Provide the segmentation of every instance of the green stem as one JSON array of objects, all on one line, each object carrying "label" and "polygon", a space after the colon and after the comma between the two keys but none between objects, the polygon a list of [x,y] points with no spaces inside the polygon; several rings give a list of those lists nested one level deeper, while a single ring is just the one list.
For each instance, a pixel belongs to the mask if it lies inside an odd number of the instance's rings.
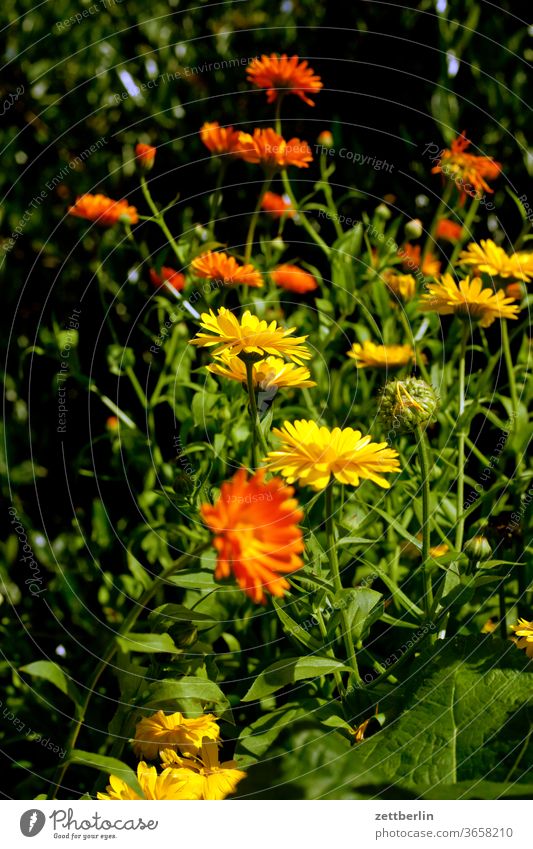
[{"label": "green stem", "polygon": [[323,251],[329,259],[331,251],[329,247],[316,231],[311,224],[304,213],[299,207],[291,186],[286,169],[282,169],[281,175],[284,188],[291,201],[292,208],[296,211],[298,211],[298,223],[300,223],[313,240]]},{"label": "green stem", "polygon": [[155,203],[152,198],[144,175],[141,175],[140,180],[141,188],[146,201],[152,212],[155,221],[163,232],[172,248],[176,257],[181,266],[182,260],[181,255],[177,244],[165,221],[164,216]]},{"label": "green stem", "polygon": [[498,588],[500,619],[499,623],[500,635],[503,640],[507,640],[507,614],[506,610],[505,587],[505,582],[502,580]]},{"label": "green stem", "polygon": [[252,465],[254,470],[258,467],[257,451],[257,446],[259,442],[265,457],[269,449],[260,425],[259,415],[257,406],[253,376],[253,362],[247,359],[245,360],[247,383],[247,387],[249,399],[249,408],[252,427]]},{"label": "green stem", "polygon": [[[56,798],[70,764],[69,755],[75,747],[92,697],[101,676],[113,658],[118,649],[118,644],[115,638],[100,661],[87,688],[87,694],[84,701],[79,710],[67,742],[65,760],[57,770],[54,779],[54,787],[51,799]],[[118,632],[117,637],[124,636],[128,633],[157,591],[171,575],[185,566],[189,560],[195,560],[208,546],[210,542],[204,542],[192,552],[184,554],[159,575],[145,591],[127,616]]]},{"label": "green stem", "polygon": [[[333,508],[333,482],[329,482],[325,492],[325,513],[327,546],[330,569],[334,588],[336,593],[341,594],[343,590],[338,561]],[[352,669],[352,674],[357,686],[362,686],[354,645],[351,635],[350,623],[345,610],[341,606],[340,611],[342,636],[348,661]]]},{"label": "green stem", "polygon": [[512,421],[509,429],[512,433],[516,426],[517,417],[519,406],[519,401],[515,378],[514,367],[510,346],[507,321],[504,318],[501,322],[502,345],[507,372],[512,405]]},{"label": "green stem", "polygon": [[435,241],[435,235],[439,221],[443,214],[448,209],[450,197],[453,189],[453,182],[446,182],[441,200],[434,216],[430,230],[423,249],[422,260],[426,256],[432,245]]},{"label": "green stem", "polygon": [[210,213],[210,220],[208,226],[208,233],[209,239],[213,239],[215,234],[215,217],[221,205],[222,199],[222,183],[223,183],[227,167],[227,161],[220,159],[219,162],[219,170],[214,191],[210,197],[209,203]]},{"label": "green stem", "polygon": [[471,227],[479,206],[480,198],[474,198],[471,204],[463,225],[463,235],[457,242],[450,258],[447,269],[449,271],[452,269],[459,254],[465,242],[472,238],[471,231]]},{"label": "green stem", "polygon": [[464,491],[465,439],[467,434],[465,430],[465,424],[461,421],[465,408],[465,379],[466,357],[466,348],[470,330],[468,323],[465,321],[462,328],[462,332],[459,363],[459,399],[458,418],[459,422],[458,445],[457,510],[457,524],[455,546],[457,553],[462,550],[464,531]]},{"label": "green stem", "polygon": [[331,188],[327,174],[327,160],[325,155],[321,153],[320,160],[321,185],[328,209],[329,209],[336,233],[339,238],[343,236],[344,232],[342,228],[334,201]]},{"label": "green stem", "polygon": [[[317,620],[319,628],[324,644],[326,654],[335,659],[335,654],[333,650],[329,645],[327,631],[321,610],[317,609],[314,613],[314,615]],[[334,676],[341,699],[345,694],[345,689],[342,681],[342,677],[340,672],[336,670]]]},{"label": "green stem", "polygon": [[262,188],[249,224],[245,247],[244,258],[245,262],[250,262],[254,241],[254,236],[257,223],[260,214],[262,201],[271,184],[273,178],[273,174],[269,174],[264,181]]},{"label": "green stem", "polygon": [[423,603],[427,621],[430,621],[433,602],[432,580],[429,571],[430,529],[430,488],[428,452],[424,429],[418,425],[416,431],[417,439],[418,455],[422,479],[422,509],[423,513],[422,530],[422,553]]}]

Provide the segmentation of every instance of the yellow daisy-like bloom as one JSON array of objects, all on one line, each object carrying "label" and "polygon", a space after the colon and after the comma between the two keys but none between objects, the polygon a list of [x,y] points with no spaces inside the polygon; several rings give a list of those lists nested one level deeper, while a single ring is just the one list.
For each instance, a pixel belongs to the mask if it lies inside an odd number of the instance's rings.
[{"label": "yellow daisy-like bloom", "polygon": [[513,278],[517,280],[527,282],[533,277],[533,267],[528,254],[514,254],[509,256],[503,249],[491,240],[481,240],[479,244],[473,242],[468,245],[466,250],[462,251],[457,262],[462,265],[470,265],[475,267],[476,273],[483,273],[504,278]]},{"label": "yellow daisy-like bloom", "polygon": [[[145,800],[180,800],[199,799],[199,795],[193,795],[196,788],[191,788],[185,778],[177,774],[175,770],[167,768],[159,775],[155,766],[149,766],[142,760],[138,765],[137,776]],[[144,799],[128,786],[124,780],[112,774],[109,779],[109,784],[106,789],[107,793],[97,793],[98,800],[140,800]]]},{"label": "yellow daisy-like bloom", "polygon": [[533,621],[528,621],[524,619],[519,619],[517,624],[511,627],[518,638],[516,642],[517,647],[521,649],[525,649],[526,654],[529,658],[533,658]]},{"label": "yellow daisy-like bloom", "polygon": [[510,303],[515,299],[506,297],[502,290],[495,292],[490,288],[484,288],[480,277],[474,277],[471,281],[468,276],[457,284],[450,274],[443,274],[438,283],[431,283],[427,285],[428,293],[422,296],[419,309],[424,312],[434,311],[441,315],[454,314],[472,321],[479,321],[481,327],[487,328],[498,318],[516,319],[520,309],[518,305]]},{"label": "yellow daisy-like bloom", "polygon": [[278,450],[269,452],[266,459],[269,471],[278,471],[291,483],[298,481],[319,491],[327,486],[332,476],[341,483],[358,486],[361,480],[368,479],[386,489],[391,485],[382,474],[400,472],[398,453],[384,442],[372,443],[370,435],[364,436],[360,432],[349,427],[344,429],[320,427],[314,421],[298,420],[293,423],[286,421],[282,429],[273,428],[273,433],[282,440],[282,447]]},{"label": "yellow daisy-like bloom", "polygon": [[414,350],[409,344],[395,345],[377,345],[369,340],[365,340],[362,344],[358,343],[353,344],[351,349],[348,353],[348,357],[354,359],[358,369],[371,367],[382,368],[395,368],[404,366],[415,361],[416,355]]},{"label": "yellow daisy-like bloom", "polygon": [[[274,390],[282,388],[296,387],[300,388],[316,386],[316,382],[310,379],[310,371],[305,367],[286,362],[281,358],[270,356],[265,359],[253,364],[253,378],[254,386],[263,391]],[[212,373],[247,385],[246,365],[243,360],[226,351],[215,359],[207,368]]]},{"label": "yellow daisy-like bloom", "polygon": [[186,718],[179,711],[168,716],[160,710],[151,716],[143,718],[137,723],[136,728],[133,749],[136,756],[153,760],[158,757],[160,751],[167,748],[178,747],[183,754],[195,754],[201,746],[203,737],[218,740],[220,736],[220,730],[213,715],[208,714],[195,718]]},{"label": "yellow daisy-like bloom", "polygon": [[391,292],[403,300],[408,301],[412,299],[416,294],[416,281],[413,275],[409,274],[396,274],[390,269],[384,273],[384,281]]},{"label": "yellow daisy-like bloom", "polygon": [[311,358],[311,352],[303,345],[308,336],[292,337],[295,327],[286,329],[277,325],[275,320],[269,323],[260,319],[249,311],[245,311],[240,320],[228,309],[220,307],[217,316],[211,309],[209,313],[203,313],[201,325],[209,333],[198,333],[189,344],[205,347],[217,346],[213,356],[219,357],[225,350],[234,355],[244,354],[255,354],[262,358],[268,355],[283,356],[297,363]]},{"label": "yellow daisy-like bloom", "polygon": [[246,777],[246,773],[238,769],[235,761],[219,762],[217,744],[213,741],[205,739],[202,745],[201,756],[197,758],[181,758],[172,750],[166,750],[161,753],[162,766],[169,769],[179,780],[183,780],[190,791],[192,799],[221,800],[233,793],[241,780]]}]

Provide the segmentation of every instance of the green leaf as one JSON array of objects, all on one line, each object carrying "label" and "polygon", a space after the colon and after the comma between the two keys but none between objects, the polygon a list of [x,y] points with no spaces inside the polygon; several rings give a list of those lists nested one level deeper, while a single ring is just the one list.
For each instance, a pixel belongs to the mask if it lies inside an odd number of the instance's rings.
[{"label": "green leaf", "polygon": [[73,701],[78,708],[82,705],[83,699],[81,694],[63,669],[57,663],[50,661],[37,661],[21,667],[19,671],[24,672],[34,677],[41,678],[47,681],[55,686]]},{"label": "green leaf", "polygon": [[189,609],[182,605],[167,603],[157,608],[149,614],[148,621],[158,628],[164,630],[181,623],[185,623],[192,622],[196,624],[210,626],[216,623],[218,620],[210,616],[199,611]]},{"label": "green leaf", "polygon": [[141,696],[139,703],[144,707],[154,710],[166,709],[180,710],[185,713],[197,716],[203,712],[205,705],[211,704],[219,707],[219,713],[226,711],[229,705],[227,698],[217,684],[209,680],[190,676],[186,676],[178,680],[166,679],[153,683]]},{"label": "green leaf", "polygon": [[283,731],[289,728],[294,721],[306,715],[306,710],[302,707],[291,706],[272,713],[264,714],[257,720],[241,731],[236,748],[236,754],[245,753],[250,754],[258,758],[264,755]]},{"label": "green leaf", "polygon": [[126,635],[122,636],[116,638],[120,648],[124,652],[131,652],[156,653],[160,652],[167,653],[175,653],[180,651],[175,645],[171,637],[167,634],[153,634],[133,633],[131,632]]},{"label": "green leaf", "polygon": [[348,588],[336,593],[333,599],[333,606],[337,612],[331,617],[328,628],[328,632],[337,625],[340,615],[338,611],[342,609],[346,613],[353,640],[360,640],[373,624],[380,616],[383,611],[382,594],[369,588],[362,587]]},{"label": "green leaf", "polygon": [[307,629],[297,622],[287,613],[287,609],[275,598],[273,598],[273,605],[280,620],[284,627],[286,633],[298,641],[307,648],[312,651],[320,650],[321,646],[318,640],[314,639]]},{"label": "green leaf", "polygon": [[71,753],[68,759],[68,763],[75,765],[80,765],[95,768],[105,773],[109,776],[114,775],[122,779],[141,799],[145,798],[137,779],[137,777],[131,768],[118,759],[111,757],[99,755],[93,753],[75,749]]},{"label": "green leaf", "polygon": [[395,722],[357,747],[347,764],[344,775],[335,777],[338,784],[349,776],[356,784],[378,771],[385,781],[414,789],[419,793],[438,792],[452,784],[479,780],[504,781],[514,765],[517,780],[522,772],[524,780],[533,776],[533,753],[531,744],[516,768],[517,755],[528,733],[531,719],[527,715],[527,705],[533,691],[533,672],[528,671],[527,660],[505,642],[492,638],[453,638],[439,644],[422,656],[420,665],[425,677],[418,676],[419,686],[406,685],[407,708]]},{"label": "green leaf", "polygon": [[301,680],[312,679],[338,671],[349,671],[348,667],[332,658],[312,656],[300,658],[287,658],[276,662],[260,673],[241,701],[246,702],[260,699],[275,692],[283,687]]},{"label": "green leaf", "polygon": [[390,591],[395,599],[412,615],[419,620],[424,616],[423,612],[398,586],[379,566],[374,565],[372,567],[377,574]]}]

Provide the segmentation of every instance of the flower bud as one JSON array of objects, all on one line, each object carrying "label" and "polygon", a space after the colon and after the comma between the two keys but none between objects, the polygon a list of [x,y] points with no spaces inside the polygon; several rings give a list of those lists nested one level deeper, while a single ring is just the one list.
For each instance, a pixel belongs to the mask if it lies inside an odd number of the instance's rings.
[{"label": "flower bud", "polygon": [[490,559],[492,553],[492,549],[486,537],[478,534],[466,542],[463,548],[463,551],[470,561],[484,561]]},{"label": "flower bud", "polygon": [[391,213],[389,209],[386,204],[382,203],[375,209],[375,215],[380,218],[384,220],[389,220],[391,217]]},{"label": "flower bud", "polygon": [[156,152],[156,148],[146,144],[139,143],[135,147],[135,153],[136,163],[139,170],[146,173],[152,169],[154,163]]},{"label": "flower bud", "polygon": [[194,492],[195,484],[194,479],[185,470],[179,469],[176,472],[172,486],[175,493],[180,496],[185,497],[189,496]]},{"label": "flower bud", "polygon": [[414,378],[408,378],[404,380],[393,380],[388,382],[382,391],[379,412],[380,418],[386,426],[401,433],[413,431],[419,426],[427,426],[434,418],[438,408],[439,400],[435,390],[423,380]]},{"label": "flower bud", "polygon": [[419,239],[423,232],[423,227],[422,223],[420,219],[412,219],[405,224],[404,231],[407,239]]},{"label": "flower bud", "polygon": [[320,133],[317,139],[317,144],[321,145],[330,149],[333,147],[334,141],[332,133],[326,130]]}]

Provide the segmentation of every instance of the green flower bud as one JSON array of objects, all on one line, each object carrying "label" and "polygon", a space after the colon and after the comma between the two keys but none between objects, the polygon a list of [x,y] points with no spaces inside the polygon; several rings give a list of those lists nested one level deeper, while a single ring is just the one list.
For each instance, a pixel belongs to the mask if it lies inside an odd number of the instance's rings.
[{"label": "green flower bud", "polygon": [[420,219],[412,219],[406,223],[404,228],[405,234],[408,239],[419,239],[423,232],[423,227],[422,223]]},{"label": "green flower bud", "polygon": [[391,213],[389,209],[386,204],[382,203],[378,205],[375,211],[375,215],[383,220],[387,220],[391,218]]},{"label": "green flower bud", "polygon": [[486,537],[478,534],[466,542],[463,548],[463,551],[470,561],[484,561],[490,559],[492,553],[492,549]]},{"label": "green flower bud", "polygon": [[408,378],[404,380],[393,380],[388,382],[382,391],[379,410],[380,418],[386,426],[401,433],[413,431],[419,426],[427,426],[435,417],[439,402],[438,396],[433,388],[423,380],[412,378]]}]

